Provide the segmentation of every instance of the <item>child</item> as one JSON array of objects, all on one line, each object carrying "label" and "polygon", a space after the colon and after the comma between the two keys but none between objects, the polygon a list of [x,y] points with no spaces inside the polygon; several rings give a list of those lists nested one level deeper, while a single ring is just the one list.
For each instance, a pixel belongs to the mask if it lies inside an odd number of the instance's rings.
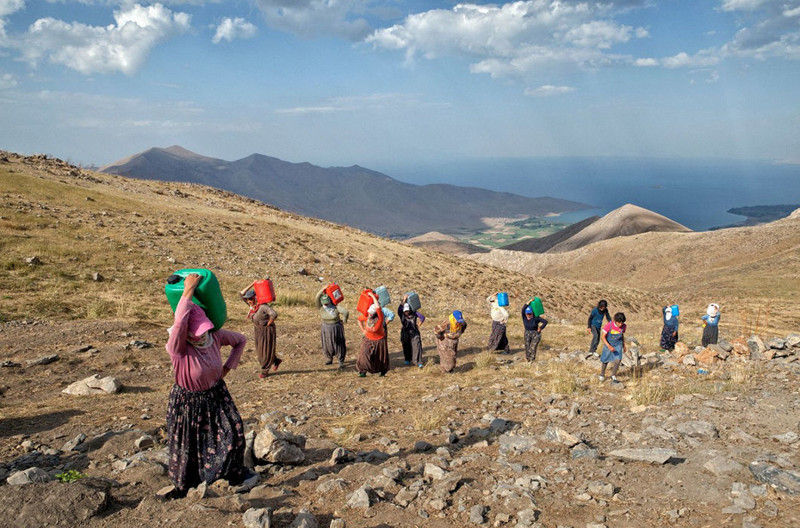
[{"label": "child", "polygon": [[592,333],[592,340],[589,349],[589,353],[597,356],[596,351],[600,341],[600,336],[604,318],[610,322],[611,318],[607,306],[607,300],[600,300],[595,308],[591,312],[587,324],[587,332]]},{"label": "child", "polygon": [[613,384],[619,384],[616,374],[622,359],[622,354],[628,350],[624,340],[624,334],[626,330],[625,320],[626,321],[625,313],[619,312],[614,315],[612,322],[608,322],[602,330],[601,339],[604,345],[602,350],[601,359],[602,365],[599,377],[600,381],[604,381],[607,364],[611,362],[612,366],[611,378]]}]

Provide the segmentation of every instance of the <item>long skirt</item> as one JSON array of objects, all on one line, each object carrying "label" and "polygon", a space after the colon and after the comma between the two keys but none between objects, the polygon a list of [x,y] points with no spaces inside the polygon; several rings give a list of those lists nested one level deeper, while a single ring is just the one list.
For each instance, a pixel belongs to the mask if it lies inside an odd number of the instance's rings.
[{"label": "long skirt", "polygon": [[660,342],[660,346],[664,349],[670,351],[674,350],[676,344],[679,338],[677,333],[677,331],[673,337],[673,331],[671,327],[665,325],[662,330]]},{"label": "long skirt", "polygon": [[420,332],[408,332],[404,330],[401,330],[400,338],[402,346],[405,361],[418,365],[423,363],[422,362],[423,349],[422,344]]},{"label": "long skirt", "polygon": [[276,351],[276,328],[273,323],[272,325],[254,325],[255,331],[255,337],[256,353],[261,370],[263,374],[267,374],[271,366],[276,363],[280,363],[280,359],[277,358]]},{"label": "long skirt", "polygon": [[169,475],[179,492],[183,492],[204,482],[210,483],[218,479],[225,479],[234,484],[240,483],[245,474],[244,462],[245,440],[242,420],[224,381],[220,379],[215,386],[207,390],[192,392],[175,384],[170,393],[167,414],[167,435],[169,443]]},{"label": "long skirt", "polygon": [[488,350],[492,351],[497,350],[502,350],[507,353],[510,352],[510,348],[506,333],[506,324],[496,321],[492,321],[492,329],[489,337],[488,346]]},{"label": "long skirt", "polygon": [[453,340],[448,338],[437,340],[437,349],[440,359],[439,366],[442,371],[446,373],[450,373],[453,372],[456,366],[456,362],[458,349],[458,339]]},{"label": "long skirt", "polygon": [[702,338],[701,343],[703,347],[707,347],[710,344],[717,344],[718,340],[718,325],[706,325],[703,329]]},{"label": "long skirt", "polygon": [[384,374],[389,370],[390,366],[388,347],[386,339],[374,340],[369,340],[366,336],[362,338],[361,346],[356,363],[356,367],[359,373],[380,373]]},{"label": "long skirt", "polygon": [[346,355],[346,344],[345,333],[343,323],[340,321],[334,324],[328,324],[322,323],[321,328],[321,341],[323,354],[327,360],[331,361],[336,358],[340,364],[344,363]]}]

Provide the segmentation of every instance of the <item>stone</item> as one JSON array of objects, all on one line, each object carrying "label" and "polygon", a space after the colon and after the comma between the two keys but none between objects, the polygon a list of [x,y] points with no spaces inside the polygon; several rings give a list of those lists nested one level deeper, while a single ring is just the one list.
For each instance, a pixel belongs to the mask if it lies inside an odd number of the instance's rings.
[{"label": "stone", "polygon": [[692,438],[715,438],[719,436],[719,434],[716,428],[713,424],[703,421],[690,421],[681,423],[676,426],[676,430],[685,436]]},{"label": "stone", "polygon": [[544,436],[547,440],[565,445],[568,447],[572,447],[582,442],[580,438],[558,427],[548,426],[545,431]]},{"label": "stone", "polygon": [[355,509],[368,509],[371,505],[370,488],[366,486],[362,486],[352,493],[347,502],[347,507]]},{"label": "stone", "polygon": [[590,447],[584,443],[580,443],[572,448],[571,453],[571,459],[591,459],[596,460],[600,458],[598,450]]},{"label": "stone", "polygon": [[444,469],[440,468],[440,467],[430,463],[426,463],[424,467],[423,474],[424,476],[432,478],[434,480],[443,479],[447,473]]},{"label": "stone", "polygon": [[717,353],[710,348],[706,348],[699,353],[693,356],[696,362],[702,364],[706,365],[710,365],[717,361]]},{"label": "stone", "polygon": [[190,500],[200,500],[208,496],[208,483],[204,481],[194,488],[191,488],[187,493],[186,498]]},{"label": "stone", "polygon": [[330,527],[328,528],[346,528],[346,523],[345,519],[337,518],[339,519],[335,519],[331,520]]},{"label": "stone", "polygon": [[27,257],[23,259],[24,262],[30,266],[38,266],[42,264],[42,262],[37,256],[33,256],[31,257]]},{"label": "stone", "polygon": [[39,358],[32,360],[28,361],[27,364],[28,367],[34,366],[45,365],[50,364],[60,359],[60,356],[57,354],[53,354],[51,355],[43,356]]},{"label": "stone", "polygon": [[72,451],[86,439],[86,434],[81,433],[66,443],[61,447],[61,451],[68,452]]},{"label": "stone", "polygon": [[607,455],[625,461],[638,461],[647,462],[653,464],[664,464],[669,460],[677,455],[675,450],[663,448],[645,448],[641,449],[619,449],[611,452]]},{"label": "stone", "polygon": [[137,449],[144,450],[155,447],[155,440],[149,435],[144,435],[137,439],[134,443]]},{"label": "stone", "polygon": [[517,522],[515,526],[520,527],[532,528],[534,524],[537,520],[539,515],[539,511],[531,508],[527,508],[517,512]]},{"label": "stone", "polygon": [[786,444],[792,444],[800,440],[800,436],[796,433],[792,431],[790,431],[783,434],[770,436],[770,438],[775,441]]},{"label": "stone", "polygon": [[88,477],[68,484],[53,481],[42,484],[35,484],[31,487],[23,486],[7,486],[3,488],[3,502],[5,506],[0,525],[12,527],[89,526],[108,524],[108,519],[93,519],[105,512],[111,504],[110,484],[102,480]]},{"label": "stone", "polygon": [[687,355],[683,358],[682,363],[683,365],[692,366],[696,366],[697,362],[694,356],[690,355]]},{"label": "stone", "polygon": [[248,492],[258,485],[261,478],[260,474],[257,473],[242,482],[240,485],[232,487],[231,490],[235,493],[239,494]]},{"label": "stone", "polygon": [[336,465],[344,463],[353,460],[354,458],[353,454],[347,450],[341,447],[336,447],[333,451],[329,460],[329,465]]},{"label": "stone", "polygon": [[155,494],[156,497],[160,499],[164,499],[168,498],[174,494],[177,488],[173,485],[168,485],[158,490]]},{"label": "stone", "polygon": [[719,339],[717,344],[720,348],[726,352],[730,353],[734,350],[734,346],[729,342],[725,339]]},{"label": "stone", "polygon": [[103,378],[96,374],[87,378],[75,382],[71,384],[61,392],[67,394],[81,396],[85,395],[110,394],[116,393],[121,389],[122,385],[116,378],[110,376]]},{"label": "stone", "polygon": [[501,454],[518,453],[524,453],[538,448],[538,442],[535,436],[521,435],[512,435],[505,433],[498,438],[499,450]]},{"label": "stone", "polygon": [[469,518],[471,523],[479,525],[483,524],[487,521],[484,517],[486,512],[486,507],[482,505],[478,504],[471,507],[469,511]]},{"label": "stone", "polygon": [[759,336],[755,335],[751,335],[746,341],[746,344],[748,348],[751,360],[759,360],[763,358],[763,354],[767,351],[767,348]]},{"label": "stone", "polygon": [[242,521],[245,528],[271,528],[272,526],[271,518],[272,510],[271,508],[250,508],[243,514]]},{"label": "stone", "polygon": [[321,494],[329,494],[335,491],[344,491],[347,487],[346,481],[341,478],[334,478],[325,481],[318,485],[316,491]]},{"label": "stone", "polygon": [[777,337],[770,340],[767,344],[767,348],[778,350],[782,350],[786,348],[786,341],[783,339]]},{"label": "stone", "polygon": [[800,346],[800,334],[796,333],[791,333],[786,337],[785,341],[787,346],[792,347],[796,347]]},{"label": "stone", "polygon": [[490,421],[489,427],[493,432],[498,433],[502,433],[510,428],[510,422],[504,419],[500,418],[496,418]]},{"label": "stone", "polygon": [[281,464],[299,464],[306,460],[303,451],[306,440],[304,436],[300,435],[296,435],[286,432],[279,431],[272,426],[267,425],[256,436],[253,446],[253,452],[256,458],[262,460],[272,463]]},{"label": "stone", "polygon": [[395,496],[395,502],[399,505],[403,507],[407,507],[412,501],[416,499],[419,494],[419,490],[412,490],[408,488],[402,488]]},{"label": "stone", "polygon": [[6,480],[9,485],[23,485],[35,483],[43,483],[53,480],[47,472],[37,467],[32,467],[25,470],[12,473]]},{"label": "stone", "polygon": [[749,468],[755,479],[770,485],[780,491],[794,495],[800,494],[800,473],[788,470],[784,470],[764,462],[754,462],[750,464]]},{"label": "stone", "polygon": [[98,282],[100,282],[104,281],[104,277],[98,272],[94,272],[91,277],[93,281]]},{"label": "stone", "polygon": [[680,358],[690,353],[689,347],[684,342],[680,341],[675,344],[674,353]]},{"label": "stone", "polygon": [[14,368],[21,367],[21,363],[16,362],[9,360],[4,360],[1,364],[0,362],[0,367],[10,368]]},{"label": "stone", "polygon": [[315,517],[308,509],[302,508],[290,526],[290,528],[318,528],[319,526],[318,522]]},{"label": "stone", "polygon": [[722,476],[726,474],[744,470],[744,466],[723,456],[715,456],[707,461],[703,466],[704,469],[717,476]]},{"label": "stone", "polygon": [[428,442],[423,440],[420,440],[415,442],[414,447],[414,452],[415,452],[419,453],[428,451],[432,449],[433,445]]}]

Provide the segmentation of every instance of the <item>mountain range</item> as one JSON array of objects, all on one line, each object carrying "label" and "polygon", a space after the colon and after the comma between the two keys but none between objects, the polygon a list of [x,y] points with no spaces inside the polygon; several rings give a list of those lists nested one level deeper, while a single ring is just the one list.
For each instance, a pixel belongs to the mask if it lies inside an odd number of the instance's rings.
[{"label": "mountain range", "polygon": [[324,168],[308,163],[292,163],[260,154],[254,154],[233,162],[199,155],[178,146],[166,148],[152,148],[101,168],[102,172],[141,179],[204,184],[234,192],[291,212],[347,225],[377,234],[400,238],[436,231],[455,233],[478,230],[486,227],[485,218],[509,217],[518,218],[585,209],[587,205],[567,200],[548,197],[531,198],[509,193],[445,184],[417,185],[401,182],[381,173],[358,166]]}]

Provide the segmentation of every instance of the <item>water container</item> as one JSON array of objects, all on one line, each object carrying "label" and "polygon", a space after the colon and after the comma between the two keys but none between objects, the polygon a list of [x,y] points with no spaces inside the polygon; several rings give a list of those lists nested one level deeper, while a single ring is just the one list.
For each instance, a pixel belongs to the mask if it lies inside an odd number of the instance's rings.
[{"label": "water container", "polygon": [[372,299],[369,295],[369,293],[375,293],[370,289],[364,289],[360,295],[357,305],[356,309],[360,312],[366,317],[369,307],[374,303]]},{"label": "water container", "polygon": [[325,288],[324,292],[331,300],[334,305],[338,305],[344,298],[340,288],[337,283],[331,283]]},{"label": "water container", "polygon": [[224,324],[227,318],[227,308],[217,279],[213,272],[207,269],[183,269],[177,271],[166,280],[165,293],[173,312],[181,298],[183,293],[185,277],[194,272],[202,277],[195,291],[192,301],[203,309],[214,325],[213,331],[219,330]]},{"label": "water container", "polygon": [[387,288],[384,286],[380,286],[374,290],[375,293],[378,297],[381,308],[387,306],[391,301],[390,295]]},{"label": "water container", "polygon": [[679,306],[676,304],[671,306],[673,316],[678,316],[680,315],[679,310]]},{"label": "water container", "polygon": [[257,304],[271,303],[276,299],[273,282],[268,278],[256,281],[253,286],[255,291]]},{"label": "water container", "polygon": [[406,294],[407,298],[407,302],[415,313],[417,311],[421,308],[421,302],[418,294],[415,291],[411,291]]},{"label": "water container", "polygon": [[535,297],[529,304],[532,310],[535,317],[539,317],[545,313],[541,299],[539,297]]},{"label": "water container", "polygon": [[509,298],[508,293],[502,292],[496,295],[498,306],[502,307],[506,307],[509,306]]}]

